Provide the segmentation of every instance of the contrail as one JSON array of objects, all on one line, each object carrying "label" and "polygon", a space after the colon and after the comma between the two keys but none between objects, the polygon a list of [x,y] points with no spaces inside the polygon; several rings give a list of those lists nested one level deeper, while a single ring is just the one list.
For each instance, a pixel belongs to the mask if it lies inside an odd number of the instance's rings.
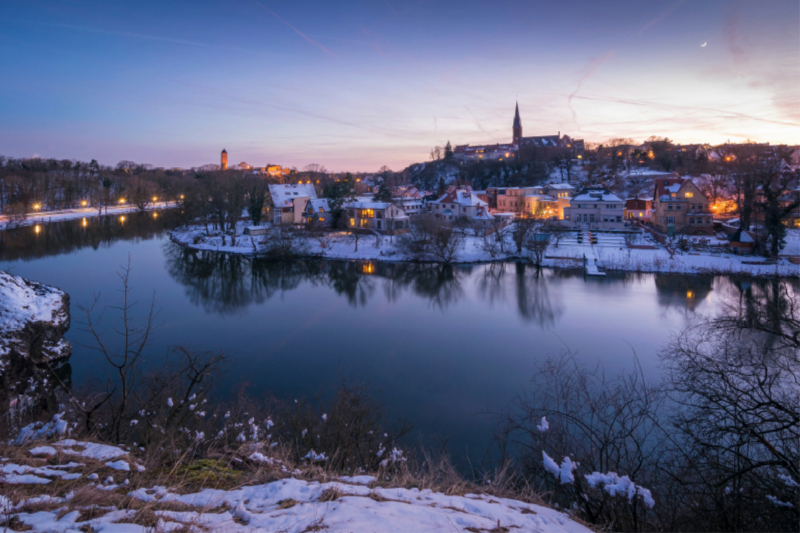
[{"label": "contrail", "polygon": [[639,36],[643,35],[646,30],[658,23],[662,20],[668,16],[676,9],[688,1],[689,0],[676,0],[678,1],[661,11],[658,16],[650,20],[641,28],[637,34]]},{"label": "contrail", "polygon": [[172,43],[209,48],[215,48],[253,52],[255,51],[244,48],[212,44],[195,41],[165,37],[154,35],[120,31],[106,30],[80,26],[34,21],[13,21],[19,23],[61,28],[84,32],[133,38]]},{"label": "contrail", "polygon": [[300,31],[289,23],[285,21],[274,12],[256,0],[253,1],[271,14],[281,22],[293,30],[307,41],[325,52],[333,57],[338,58],[335,54],[318,42],[312,39]]},{"label": "contrail", "polygon": [[598,67],[610,59],[613,55],[613,51],[610,51],[600,58],[596,58],[591,60],[584,69],[584,73],[578,82],[578,84],[574,92],[568,96],[568,106],[572,114],[573,121],[580,130],[580,127],[577,122],[577,116],[571,105],[571,101],[577,94],[585,81],[589,79],[594,73]]},{"label": "contrail", "polygon": [[397,13],[386,0],[384,0],[385,5],[389,8],[395,16],[395,17],[399,17]]}]

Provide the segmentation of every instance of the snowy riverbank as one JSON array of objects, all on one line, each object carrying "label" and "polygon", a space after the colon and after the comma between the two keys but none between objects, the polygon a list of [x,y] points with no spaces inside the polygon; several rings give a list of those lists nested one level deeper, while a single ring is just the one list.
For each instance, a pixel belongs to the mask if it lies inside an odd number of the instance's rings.
[{"label": "snowy riverbank", "polygon": [[[24,219],[15,219],[7,215],[0,215],[0,230],[46,223],[110,215],[118,215],[140,211],[137,206],[125,205],[120,206],[109,206],[103,209],[103,213],[101,215],[96,208],[88,207],[59,211],[32,213],[28,214]],[[173,208],[176,207],[175,202],[157,202],[147,206],[145,210],[149,211]]]},{"label": "snowy riverbank", "polygon": [[[800,273],[800,266],[792,263],[785,257],[772,264],[759,256],[745,256],[707,251],[679,253],[672,257],[662,246],[652,249],[630,249],[621,235],[601,234],[598,243],[579,242],[574,234],[561,239],[557,245],[552,241],[545,255],[544,266],[559,268],[580,268],[584,257],[591,261],[595,260],[608,271],[684,273],[689,274],[738,274],[787,277],[796,276]],[[348,233],[333,233],[322,243],[317,238],[305,237],[301,246],[303,253],[314,257],[347,260],[402,262],[415,260],[399,251],[397,244],[398,236],[361,235],[356,246],[354,239]],[[247,223],[241,222],[237,226],[235,244],[231,244],[231,236],[207,235],[204,226],[181,227],[171,232],[171,238],[180,245],[196,250],[255,255],[263,253],[269,236],[248,236],[242,234]],[[519,259],[514,253],[492,255],[483,249],[483,238],[467,235],[462,249],[457,252],[455,263],[475,263]],[[790,230],[786,250],[792,253],[799,247],[800,230]]]}]

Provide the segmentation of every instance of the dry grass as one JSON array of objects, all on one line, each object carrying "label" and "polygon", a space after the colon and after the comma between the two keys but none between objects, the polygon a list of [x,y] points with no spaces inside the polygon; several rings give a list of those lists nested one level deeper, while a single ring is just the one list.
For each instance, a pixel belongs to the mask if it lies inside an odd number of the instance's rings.
[{"label": "dry grass", "polygon": [[320,495],[319,502],[327,502],[334,501],[340,498],[344,495],[342,492],[335,488],[328,488]]}]

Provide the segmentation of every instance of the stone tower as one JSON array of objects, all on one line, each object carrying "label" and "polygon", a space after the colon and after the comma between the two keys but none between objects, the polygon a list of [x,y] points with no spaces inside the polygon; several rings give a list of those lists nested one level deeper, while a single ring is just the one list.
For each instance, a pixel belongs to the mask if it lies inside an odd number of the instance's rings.
[{"label": "stone tower", "polygon": [[227,170],[228,168],[228,156],[227,152],[224,148],[221,153],[221,169],[223,170]]},{"label": "stone tower", "polygon": [[515,113],[512,130],[512,134],[513,138],[512,143],[519,144],[521,140],[522,136],[522,128],[521,123],[518,106],[517,102]]}]

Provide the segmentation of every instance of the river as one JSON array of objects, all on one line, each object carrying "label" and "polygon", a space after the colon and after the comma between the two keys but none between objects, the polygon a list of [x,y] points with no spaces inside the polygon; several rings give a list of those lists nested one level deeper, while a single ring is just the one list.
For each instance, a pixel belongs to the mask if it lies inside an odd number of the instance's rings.
[{"label": "river", "polygon": [[671,337],[702,315],[720,313],[726,300],[736,297],[757,281],[726,277],[610,273],[606,278],[585,278],[581,271],[538,270],[515,262],[452,267],[313,260],[279,263],[239,256],[188,251],[171,242],[166,232],[178,222],[168,211],[62,222],[0,232],[0,269],[61,288],[71,295],[73,326],[66,336],[75,348],[69,365],[74,386],[105,376],[102,362],[79,323],[80,307],[90,305],[96,295],[100,304],[114,304],[121,288],[118,271],[130,258],[132,287],[141,315],[154,294],[160,315],[147,364],[156,368],[168,346],[183,345],[205,350],[225,351],[232,362],[216,393],[226,395],[235,385],[246,382],[253,393],[287,399],[330,394],[343,377],[370,385],[391,419],[412,422],[414,439],[430,445],[447,441],[452,453],[479,456],[490,445],[495,423],[487,413],[498,412],[527,384],[541,362],[568,349],[587,364],[602,364],[609,373],[632,368],[636,356],[646,377],[659,377],[658,353]]}]

